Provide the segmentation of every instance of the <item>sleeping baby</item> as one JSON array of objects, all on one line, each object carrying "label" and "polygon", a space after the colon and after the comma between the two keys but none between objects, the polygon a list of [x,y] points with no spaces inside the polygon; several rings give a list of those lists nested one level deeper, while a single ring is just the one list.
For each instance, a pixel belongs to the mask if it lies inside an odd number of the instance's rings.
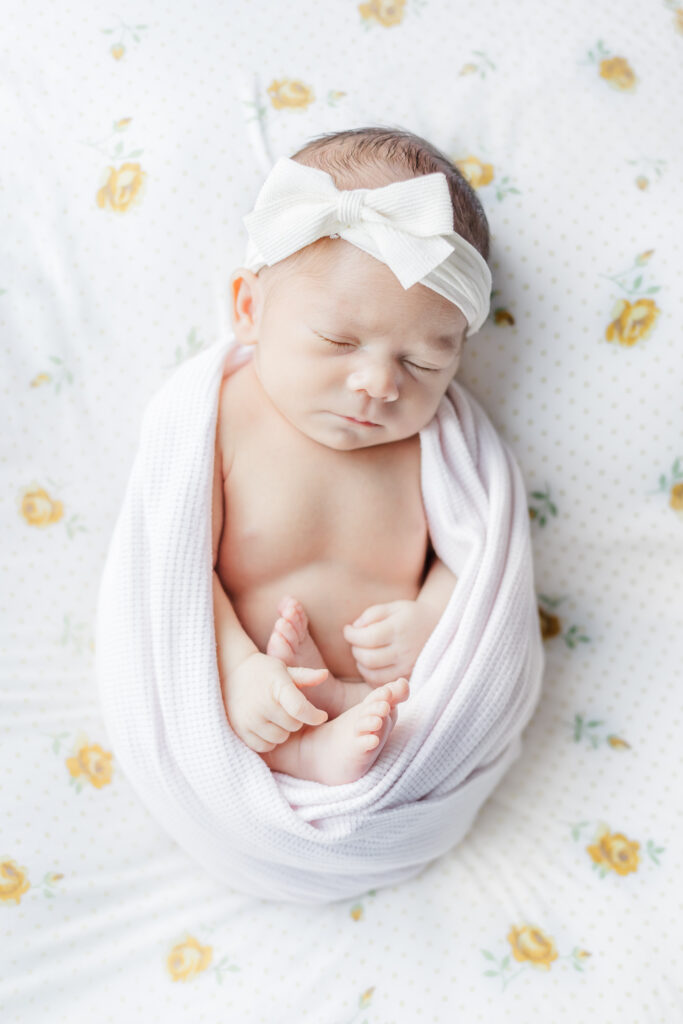
[{"label": "sleeping baby", "polygon": [[433,552],[422,498],[420,431],[431,421],[458,367],[465,337],[480,327],[489,309],[488,226],[473,190],[448,159],[426,141],[400,129],[364,128],[322,136],[273,168],[246,223],[251,240],[246,262],[231,277],[231,310],[236,341],[252,350],[238,368],[224,374],[219,393],[213,484],[213,590],[218,670],[225,709],[232,730],[275,771],[334,786],[357,780],[375,763],[395,723],[398,705],[409,698],[410,672],[456,587],[456,578]]}]

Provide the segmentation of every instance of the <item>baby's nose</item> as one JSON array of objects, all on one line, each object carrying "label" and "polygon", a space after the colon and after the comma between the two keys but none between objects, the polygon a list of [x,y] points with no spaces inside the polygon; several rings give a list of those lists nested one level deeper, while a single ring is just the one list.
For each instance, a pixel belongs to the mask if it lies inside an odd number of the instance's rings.
[{"label": "baby's nose", "polygon": [[384,365],[368,365],[349,374],[347,382],[350,389],[354,391],[364,390],[370,397],[388,401],[395,400],[399,394],[394,372],[390,366]]}]

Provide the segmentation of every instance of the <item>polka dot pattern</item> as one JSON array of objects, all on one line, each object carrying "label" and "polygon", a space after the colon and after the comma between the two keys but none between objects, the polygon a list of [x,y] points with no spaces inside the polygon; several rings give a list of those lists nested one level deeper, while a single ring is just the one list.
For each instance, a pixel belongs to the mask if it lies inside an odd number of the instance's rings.
[{"label": "polka dot pattern", "polygon": [[[0,44],[0,160],[3,170],[0,258],[0,394],[6,419],[2,475],[1,686],[0,1015],[8,1024],[239,1019],[248,1022],[430,1021],[674,1021],[682,1011],[676,958],[682,942],[680,884],[681,707],[683,520],[683,375],[676,326],[683,314],[679,277],[682,215],[680,110],[683,6],[662,0],[647,12],[637,3],[555,5],[387,0],[193,5],[147,0],[132,12],[77,0],[59,11],[31,1],[8,14]],[[229,275],[243,258],[246,234],[241,223],[271,162],[315,135],[370,123],[403,126],[428,138],[456,161],[478,191],[491,225],[492,310],[485,327],[468,342],[460,375],[517,455],[527,483],[539,605],[547,656],[544,694],[518,761],[481,813],[467,840],[409,884],[329,906],[303,908],[254,900],[219,887],[181,853],[144,810],[108,749],[93,676],[94,615],[100,571],[133,458],[143,407],[173,368],[227,331]]]}]

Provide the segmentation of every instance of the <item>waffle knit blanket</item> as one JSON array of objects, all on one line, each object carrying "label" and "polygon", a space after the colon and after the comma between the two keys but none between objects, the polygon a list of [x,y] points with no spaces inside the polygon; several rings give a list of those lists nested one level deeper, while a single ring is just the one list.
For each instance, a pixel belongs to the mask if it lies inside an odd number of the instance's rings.
[{"label": "waffle knit blanket", "polygon": [[539,698],[543,657],[534,586],[527,501],[520,469],[478,403],[459,382],[452,382],[431,423],[420,433],[423,501],[434,551],[459,579],[447,607],[420,655],[410,678],[411,693],[379,758],[365,776],[351,784],[328,786],[275,773],[231,731],[222,703],[216,658],[212,589],[211,491],[219,385],[224,372],[250,356],[230,335],[177,368],[151,400],[144,413],[139,446],[110,544],[99,591],[96,639],[96,668],[106,730],[116,759],[148,810],[187,853],[226,885],[260,898],[305,902],[345,899],[409,878],[464,837],[478,811],[520,752],[520,736]]}]

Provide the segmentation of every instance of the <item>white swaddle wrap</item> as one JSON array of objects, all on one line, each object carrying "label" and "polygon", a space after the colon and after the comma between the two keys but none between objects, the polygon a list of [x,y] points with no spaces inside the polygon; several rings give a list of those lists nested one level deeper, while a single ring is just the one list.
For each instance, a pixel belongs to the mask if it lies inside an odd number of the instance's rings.
[{"label": "white swaddle wrap", "polygon": [[477,402],[458,382],[452,382],[431,423],[420,434],[423,501],[435,553],[459,578],[449,603],[421,653],[410,678],[411,693],[379,758],[365,776],[353,783],[332,787],[271,772],[261,758],[234,735],[224,713],[217,669],[212,596],[212,479],[219,386],[225,367],[237,366],[251,355],[229,336],[180,366],[153,397],[144,414],[139,447],[109,549],[99,593],[95,660],[106,728],[117,761],[149,811],[190,856],[231,887],[262,898],[307,901],[340,900],[408,878],[464,837],[480,807],[520,752],[520,736],[539,697],[543,658],[534,585],[526,494],[518,465]]}]

